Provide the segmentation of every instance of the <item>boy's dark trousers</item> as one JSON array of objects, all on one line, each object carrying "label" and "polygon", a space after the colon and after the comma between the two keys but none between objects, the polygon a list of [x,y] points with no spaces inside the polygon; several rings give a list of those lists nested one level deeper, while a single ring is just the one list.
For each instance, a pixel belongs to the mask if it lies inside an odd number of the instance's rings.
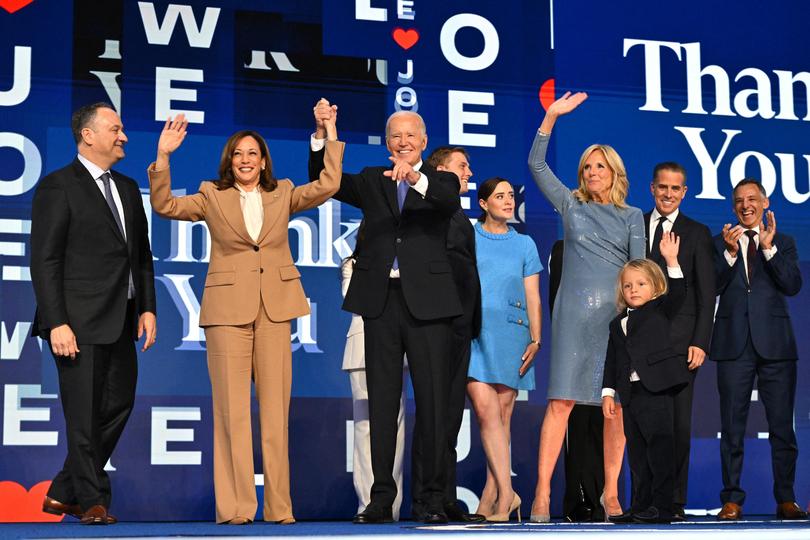
[{"label": "boy's dark trousers", "polygon": [[657,509],[661,518],[671,518],[673,511],[674,481],[674,396],[670,389],[656,394],[648,391],[641,381],[631,382],[631,398],[629,403],[624,409],[624,429],[627,441],[628,459],[634,480],[634,498],[631,511],[635,513],[645,511],[652,505]]}]

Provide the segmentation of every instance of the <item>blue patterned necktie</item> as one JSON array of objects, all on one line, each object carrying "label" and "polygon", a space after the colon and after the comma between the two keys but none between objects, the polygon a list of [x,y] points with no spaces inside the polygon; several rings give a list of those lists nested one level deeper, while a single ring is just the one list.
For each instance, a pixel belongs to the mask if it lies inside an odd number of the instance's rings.
[{"label": "blue patterned necktie", "polygon": [[[401,180],[397,186],[397,197],[398,207],[400,211],[402,210],[407,193],[410,186],[407,181]],[[398,260],[396,256],[392,265],[393,270],[399,270]]]}]

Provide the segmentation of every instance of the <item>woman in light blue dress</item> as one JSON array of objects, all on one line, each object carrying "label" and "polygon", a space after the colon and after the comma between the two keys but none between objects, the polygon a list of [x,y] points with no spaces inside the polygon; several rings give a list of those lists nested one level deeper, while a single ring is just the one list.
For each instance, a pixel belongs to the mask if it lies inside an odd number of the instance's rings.
[{"label": "woman in light blue dress", "polygon": [[518,390],[531,390],[535,388],[533,360],[540,347],[541,329],[541,308],[539,290],[539,273],[542,269],[536,246],[529,236],[519,234],[506,223],[515,215],[514,189],[507,180],[495,177],[487,180],[478,188],[479,204],[484,212],[475,226],[476,255],[481,287],[481,302],[482,322],[480,334],[472,343],[467,390],[477,417],[487,461],[487,479],[477,512],[486,516],[488,521],[503,522],[517,509],[519,520],[521,499],[512,489],[509,445],[511,416]]},{"label": "woman in light blue dress", "polygon": [[[569,92],[549,106],[535,139],[529,157],[529,165],[536,184],[562,217],[565,244],[561,282],[553,311],[548,403],[541,431],[538,464],[538,479],[532,511],[532,521],[549,521],[551,479],[565,434],[568,417],[575,403],[599,406],[609,322],[615,315],[615,283],[619,271],[627,260],[645,257],[645,235],[642,211],[625,203],[629,185],[622,160],[612,147],[605,145],[591,145],[581,156],[578,171],[578,187],[573,191],[564,185],[549,168],[545,160],[549,136],[558,116],[569,113],[588,97],[585,93],[570,94]],[[604,425],[604,449],[605,487],[601,502],[607,516],[621,513],[617,485],[625,443],[621,413],[613,419],[606,419]]]}]

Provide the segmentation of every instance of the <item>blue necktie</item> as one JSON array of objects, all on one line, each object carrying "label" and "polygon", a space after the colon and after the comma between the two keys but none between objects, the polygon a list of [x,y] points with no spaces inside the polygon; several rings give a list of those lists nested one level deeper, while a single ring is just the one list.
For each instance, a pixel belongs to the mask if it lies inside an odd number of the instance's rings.
[{"label": "blue necktie", "polygon": [[[407,193],[410,186],[407,181],[401,180],[397,186],[397,197],[398,207],[400,211],[402,210]],[[396,256],[391,267],[395,270],[399,270],[398,260]]]},{"label": "blue necktie", "polygon": [[398,207],[401,212],[409,187],[408,181],[403,180],[398,183],[397,188],[397,197]]}]

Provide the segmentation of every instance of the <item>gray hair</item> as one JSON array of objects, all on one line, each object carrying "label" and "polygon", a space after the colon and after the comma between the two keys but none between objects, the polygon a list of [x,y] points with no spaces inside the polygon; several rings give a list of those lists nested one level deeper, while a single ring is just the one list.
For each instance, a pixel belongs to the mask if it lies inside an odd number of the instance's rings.
[{"label": "gray hair", "polygon": [[422,135],[426,135],[426,125],[422,117],[417,113],[413,111],[397,111],[390,115],[386,123],[385,130],[385,136],[387,140],[390,133],[390,124],[393,119],[408,115],[414,116],[418,121],[420,131]]}]

